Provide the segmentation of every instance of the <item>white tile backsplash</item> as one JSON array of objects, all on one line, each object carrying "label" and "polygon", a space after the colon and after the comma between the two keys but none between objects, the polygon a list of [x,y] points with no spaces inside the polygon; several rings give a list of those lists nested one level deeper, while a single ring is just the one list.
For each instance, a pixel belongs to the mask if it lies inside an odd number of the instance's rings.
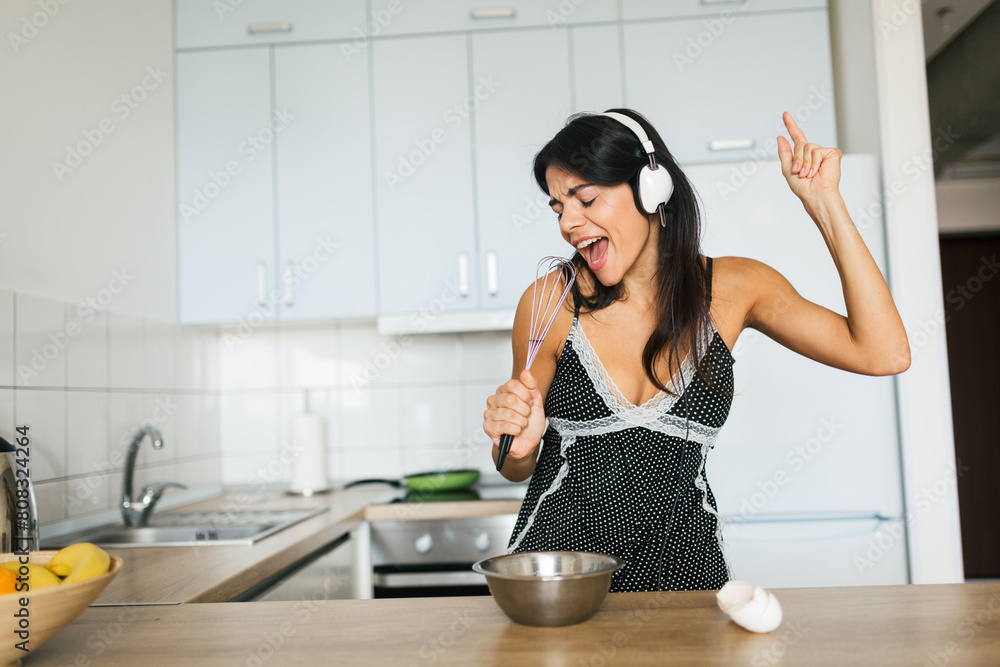
[{"label": "white tile backsplash", "polygon": [[394,447],[399,446],[402,440],[401,401],[400,390],[397,386],[378,387],[374,386],[365,389],[344,388],[341,393],[341,434],[343,447],[355,449]]},{"label": "white tile backsplash", "polygon": [[513,362],[510,333],[505,332],[482,332],[462,334],[463,350],[463,372],[462,379],[467,382],[493,382],[495,387],[511,378]]},{"label": "white tile backsplash", "polygon": [[63,477],[66,473],[66,453],[65,396],[63,391],[20,389],[15,391],[15,419],[18,426],[27,426],[29,441],[30,475],[34,483]]},{"label": "white tile backsplash", "polygon": [[281,329],[278,336],[279,344],[279,372],[278,386],[286,388],[317,387],[331,387],[339,384],[338,366],[339,352],[339,332],[335,326],[308,326],[298,325]]},{"label": "white tile backsplash", "polygon": [[408,384],[422,384],[438,382],[457,382],[461,380],[461,342],[459,337],[451,334],[432,334],[416,336],[401,337],[403,348],[398,360],[399,374],[399,381]]},{"label": "white tile backsplash", "polygon": [[404,337],[388,336],[380,335],[374,327],[369,324],[355,323],[342,323],[339,330],[341,351],[340,382],[344,387],[359,388],[399,383],[400,377],[400,360],[406,349],[402,342]]},{"label": "white tile backsplash", "polygon": [[15,347],[16,357],[15,382],[18,387],[64,387],[66,383],[66,353],[69,337],[65,329],[65,304],[33,296],[18,293],[15,297]]},{"label": "white tile backsplash", "polygon": [[106,510],[112,508],[112,491],[116,497],[121,491],[120,487],[111,488],[111,475],[93,472],[84,476],[66,480],[64,489],[66,497],[66,511],[69,518]]},{"label": "white tile backsplash", "polygon": [[65,393],[66,407],[66,432],[67,456],[66,475],[70,476],[94,473],[96,471],[107,471],[113,467],[109,460],[110,442],[108,427],[108,394],[104,392],[82,391],[73,391]]},{"label": "white tile backsplash", "polygon": [[14,386],[14,344],[15,338],[14,293],[0,289],[0,386]]},{"label": "white tile backsplash", "polygon": [[174,388],[176,377],[173,328],[171,325],[146,318],[142,324],[144,367],[149,375],[144,382],[143,386],[158,389],[167,389]]},{"label": "white tile backsplash", "polygon": [[366,449],[362,450],[346,449],[341,452],[340,468],[342,473],[339,477],[345,481],[350,481],[369,478],[390,479],[399,479],[403,474],[403,464],[400,447],[385,449]]},{"label": "white tile backsplash", "polygon": [[66,491],[66,481],[33,482],[38,514],[39,524],[49,523],[67,518],[67,508],[70,503]]},{"label": "white tile backsplash", "polygon": [[108,388],[108,342],[107,313],[99,313],[87,310],[83,315],[78,314],[76,307],[67,304],[65,311],[67,330],[76,332],[69,340],[66,358],[66,386],[74,388]]},{"label": "white tile backsplash", "polygon": [[276,387],[277,335],[272,325],[264,325],[254,329],[246,329],[239,327],[228,327],[220,329],[218,352],[221,388],[225,390],[236,389],[271,389]]},{"label": "white tile backsplash", "polygon": [[402,443],[403,447],[449,445],[458,441],[461,437],[462,391],[461,385],[435,385],[427,387],[401,387],[403,432]]},{"label": "white tile backsplash", "polygon": [[278,425],[278,395],[272,391],[265,392],[240,392],[220,396],[220,444],[223,455],[256,453],[265,454],[277,452],[280,443]]},{"label": "white tile backsplash", "polygon": [[133,389],[153,386],[146,367],[146,358],[143,347],[142,318],[129,315],[109,313],[107,318],[108,338],[109,373],[108,380],[109,386],[114,389]]},{"label": "white tile backsplash", "polygon": [[14,440],[16,436],[15,429],[17,425],[15,421],[15,390],[11,389],[0,389],[0,435],[13,444]]}]

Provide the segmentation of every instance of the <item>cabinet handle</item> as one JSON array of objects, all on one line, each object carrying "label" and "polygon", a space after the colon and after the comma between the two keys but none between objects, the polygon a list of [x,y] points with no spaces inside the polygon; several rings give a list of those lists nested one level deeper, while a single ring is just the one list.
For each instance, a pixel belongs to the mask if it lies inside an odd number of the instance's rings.
[{"label": "cabinet handle", "polygon": [[493,251],[489,251],[486,256],[487,274],[487,285],[488,293],[492,296],[496,295],[498,291],[497,254]]},{"label": "cabinet handle", "polygon": [[709,143],[709,149],[713,151],[725,151],[732,150],[749,149],[755,147],[755,140],[751,138],[742,138],[738,139],[729,139],[711,140]]},{"label": "cabinet handle", "polygon": [[266,270],[266,263],[263,261],[259,261],[257,267],[257,296],[258,304],[262,306],[266,304],[267,281]]},{"label": "cabinet handle", "polygon": [[463,252],[458,255],[458,286],[459,294],[463,297],[467,297],[469,293],[469,271],[468,254]]},{"label": "cabinet handle", "polygon": [[284,265],[283,276],[284,302],[286,306],[294,306],[294,297],[292,284],[293,274],[293,269],[291,261],[286,261]]},{"label": "cabinet handle", "polygon": [[470,18],[475,20],[482,19],[515,18],[516,14],[515,8],[511,7],[505,8],[496,8],[476,9],[470,10]]},{"label": "cabinet handle", "polygon": [[700,0],[700,4],[704,5],[725,4],[745,4],[747,0]]},{"label": "cabinet handle", "polygon": [[247,27],[248,34],[253,35],[265,33],[282,32],[292,32],[292,24],[289,22],[266,22],[264,23],[259,23],[249,24]]}]

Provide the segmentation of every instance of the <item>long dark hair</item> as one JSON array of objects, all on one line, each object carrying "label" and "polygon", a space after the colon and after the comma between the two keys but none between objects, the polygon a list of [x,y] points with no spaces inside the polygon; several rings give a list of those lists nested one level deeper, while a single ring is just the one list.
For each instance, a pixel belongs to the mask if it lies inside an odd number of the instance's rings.
[{"label": "long dark hair", "polygon": [[[666,228],[660,230],[657,253],[658,261],[656,292],[657,325],[646,343],[642,357],[644,372],[659,390],[672,392],[657,375],[655,365],[660,356],[669,351],[679,360],[678,341],[687,340],[695,360],[700,362],[706,353],[707,333],[709,329],[709,289],[707,270],[700,260],[700,217],[694,189],[653,127],[641,114],[629,109],[609,109],[633,118],[641,125],[654,146],[657,165],[668,170],[673,180],[674,190],[666,210]],[[604,186],[630,185],[638,209],[642,211],[638,195],[638,173],[649,161],[635,134],[615,119],[595,114],[577,114],[569,118],[565,126],[536,154],[533,167],[534,177],[541,189],[549,195],[545,171],[553,165],[580,177],[586,182]],[[624,285],[603,286],[578,251],[571,259],[579,272],[588,272],[594,287],[593,294],[582,295],[579,280],[573,285],[572,292],[575,302],[590,312],[602,309],[627,296]],[[711,376],[711,364],[695,363],[697,373],[708,386],[715,388]]]}]

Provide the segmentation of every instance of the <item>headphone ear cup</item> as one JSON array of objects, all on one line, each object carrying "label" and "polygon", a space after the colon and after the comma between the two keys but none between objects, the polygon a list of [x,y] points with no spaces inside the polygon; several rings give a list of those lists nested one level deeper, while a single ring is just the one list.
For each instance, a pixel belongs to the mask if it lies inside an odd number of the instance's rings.
[{"label": "headphone ear cup", "polygon": [[655,214],[661,204],[665,204],[670,200],[674,188],[672,179],[667,169],[661,166],[654,170],[647,165],[643,167],[639,173],[638,183],[639,197],[644,212],[650,215]]}]

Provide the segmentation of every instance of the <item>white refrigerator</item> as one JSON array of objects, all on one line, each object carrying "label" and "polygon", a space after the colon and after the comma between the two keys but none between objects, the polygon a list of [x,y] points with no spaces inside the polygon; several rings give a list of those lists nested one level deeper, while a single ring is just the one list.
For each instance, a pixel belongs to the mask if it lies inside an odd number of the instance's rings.
[{"label": "white refrigerator", "polygon": [[[790,351],[754,330],[746,329],[733,348],[735,389],[731,412],[708,459],[707,474],[725,524],[723,538],[733,577],[766,587],[791,587],[909,583],[895,383],[894,378],[862,376],[827,367]],[[693,166],[685,169],[703,203],[703,249],[708,256],[738,255],[759,259],[781,272],[803,297],[846,315],[839,274],[818,230],[784,180],[777,160]],[[869,250],[885,276],[886,257],[877,160],[869,155],[851,155],[843,157],[841,192]]]}]

